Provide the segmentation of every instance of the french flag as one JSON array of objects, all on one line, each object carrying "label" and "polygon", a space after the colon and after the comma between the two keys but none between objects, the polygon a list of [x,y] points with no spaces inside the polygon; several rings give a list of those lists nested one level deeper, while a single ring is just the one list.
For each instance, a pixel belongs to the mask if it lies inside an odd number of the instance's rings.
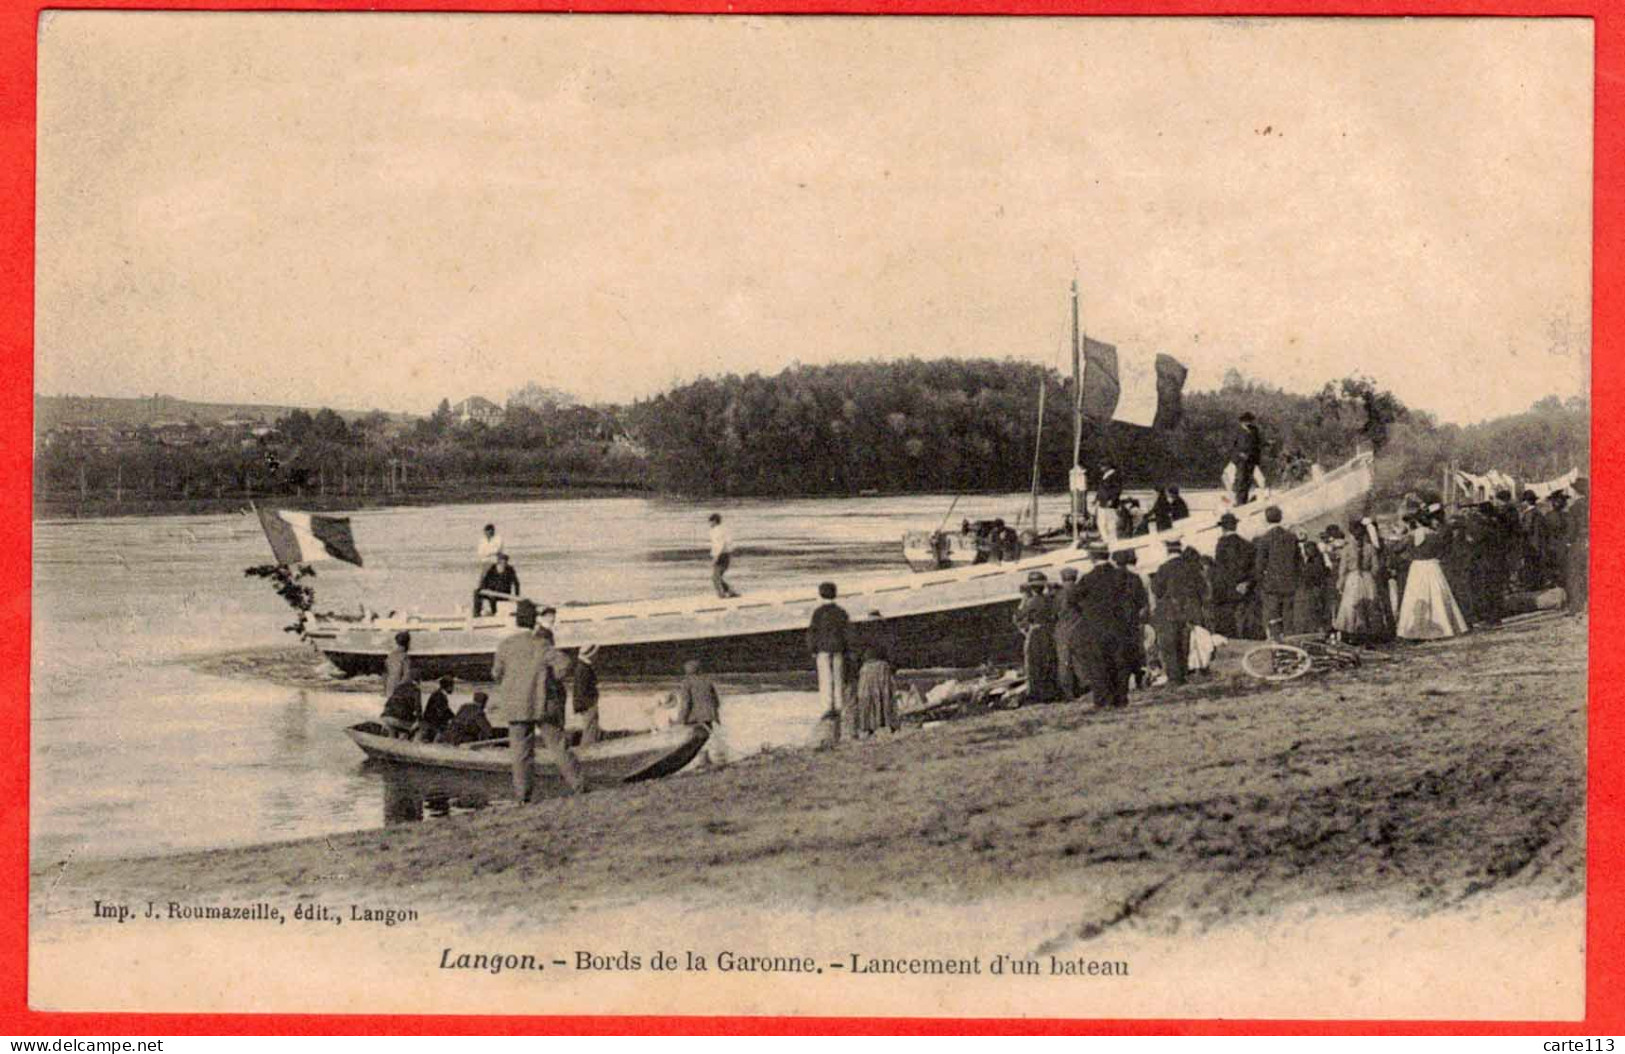
[{"label": "french flag", "polygon": [[1188,371],[1182,363],[1167,354],[1119,356],[1116,346],[1084,337],[1084,366],[1081,397],[1083,415],[1102,422],[1115,420],[1143,427],[1162,429],[1176,428],[1182,416],[1182,391]]},{"label": "french flag", "polygon": [[355,545],[348,518],[327,516],[301,512],[270,510],[255,507],[278,564],[289,566],[310,563],[325,559],[334,559],[362,566],[363,560]]}]

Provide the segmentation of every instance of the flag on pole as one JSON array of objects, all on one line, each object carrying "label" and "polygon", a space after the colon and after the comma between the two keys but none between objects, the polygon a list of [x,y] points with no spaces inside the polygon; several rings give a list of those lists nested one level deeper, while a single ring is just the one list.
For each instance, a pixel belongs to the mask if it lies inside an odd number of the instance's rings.
[{"label": "flag on pole", "polygon": [[1115,420],[1143,427],[1170,429],[1177,426],[1182,416],[1182,391],[1188,371],[1184,365],[1168,355],[1159,353],[1153,359],[1142,355],[1119,356],[1117,347],[1085,337],[1084,342],[1084,367],[1082,387],[1082,407],[1084,415],[1099,421]]},{"label": "flag on pole", "polygon": [[362,566],[363,561],[355,545],[348,518],[324,516],[308,513],[255,508],[278,563],[284,565],[306,564],[329,558]]}]

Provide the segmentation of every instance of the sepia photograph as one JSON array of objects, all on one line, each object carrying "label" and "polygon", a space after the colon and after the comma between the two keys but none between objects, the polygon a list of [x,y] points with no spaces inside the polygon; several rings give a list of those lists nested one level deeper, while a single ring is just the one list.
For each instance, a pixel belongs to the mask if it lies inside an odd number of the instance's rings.
[{"label": "sepia photograph", "polygon": [[27,994],[34,1011],[984,1018],[1576,1021],[1585,1016],[1594,34],[1589,18],[1016,17],[45,11],[38,21]]}]

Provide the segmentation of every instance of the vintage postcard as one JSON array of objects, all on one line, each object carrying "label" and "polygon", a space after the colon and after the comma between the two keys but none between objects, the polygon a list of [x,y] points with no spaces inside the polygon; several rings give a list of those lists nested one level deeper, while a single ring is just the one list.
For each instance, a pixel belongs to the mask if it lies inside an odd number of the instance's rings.
[{"label": "vintage postcard", "polygon": [[1589,19],[914,18],[65,11],[39,19],[29,993],[36,1010],[1576,1021],[1585,1011],[1593,31]]}]

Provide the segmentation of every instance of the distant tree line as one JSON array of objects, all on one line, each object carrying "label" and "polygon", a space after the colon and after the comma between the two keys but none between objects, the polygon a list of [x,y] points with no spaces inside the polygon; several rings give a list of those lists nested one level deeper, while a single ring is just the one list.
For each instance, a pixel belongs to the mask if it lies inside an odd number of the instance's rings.
[{"label": "distant tree line", "polygon": [[[1036,449],[1043,488],[1063,489],[1073,460],[1072,383],[1052,369],[1015,360],[912,360],[789,368],[775,375],[733,375],[696,381],[630,407],[625,420],[648,449],[651,481],[660,490],[693,496],[832,495],[884,492],[1018,491],[1030,486]],[[1234,451],[1240,412],[1253,411],[1266,434],[1266,470],[1276,476],[1293,463],[1339,464],[1363,441],[1378,449],[1378,498],[1420,489],[1438,490],[1444,466],[1453,459],[1473,472],[1495,467],[1529,479],[1547,478],[1589,463],[1589,410],[1583,400],[1544,399],[1528,412],[1468,427],[1441,425],[1430,414],[1411,410],[1371,378],[1356,376],[1331,381],[1315,394],[1288,393],[1231,372],[1218,391],[1185,393],[1181,426],[1168,432],[1085,420],[1079,442],[1082,465],[1114,464],[1131,486],[1217,484]],[[1041,441],[1038,414],[1040,384],[1045,390]]]},{"label": "distant tree line", "polygon": [[646,475],[643,458],[627,447],[613,413],[579,406],[512,407],[499,425],[456,424],[444,400],[435,412],[404,427],[380,411],[348,423],[332,409],[294,410],[277,419],[269,435],[200,430],[175,439],[146,428],[115,446],[65,439],[42,447],[35,457],[35,496],[46,501],[97,505],[255,498],[358,498],[381,501],[428,497],[456,500],[460,492],[529,491],[563,488],[643,489]]},{"label": "distant tree line", "polygon": [[[269,435],[219,434],[170,442],[150,431],[115,449],[70,439],[42,446],[35,459],[36,494],[45,501],[95,503],[269,497],[303,499],[432,500],[569,487],[656,491],[698,497],[1025,490],[1031,482],[1035,450],[1045,491],[1064,490],[1073,455],[1071,380],[1041,365],[1005,360],[908,360],[789,368],[776,374],[705,378],[628,406],[588,407],[559,392],[532,385],[511,397],[499,423],[458,422],[446,400],[431,415],[406,424],[377,412],[349,422],[331,409],[284,414]],[[1266,471],[1278,479],[1291,463],[1339,464],[1363,441],[1378,447],[1378,498],[1439,488],[1444,466],[1454,460],[1473,473],[1495,468],[1531,480],[1589,467],[1589,408],[1583,400],[1543,399],[1528,411],[1467,427],[1439,424],[1430,414],[1410,409],[1368,377],[1334,379],[1314,394],[1289,393],[1230,372],[1217,392],[1186,392],[1180,426],[1167,432],[1087,421],[1079,440],[1084,465],[1115,464],[1130,486],[1217,484],[1233,452],[1241,411],[1253,411],[1267,435]],[[1040,443],[1039,386],[1046,392]]]}]

